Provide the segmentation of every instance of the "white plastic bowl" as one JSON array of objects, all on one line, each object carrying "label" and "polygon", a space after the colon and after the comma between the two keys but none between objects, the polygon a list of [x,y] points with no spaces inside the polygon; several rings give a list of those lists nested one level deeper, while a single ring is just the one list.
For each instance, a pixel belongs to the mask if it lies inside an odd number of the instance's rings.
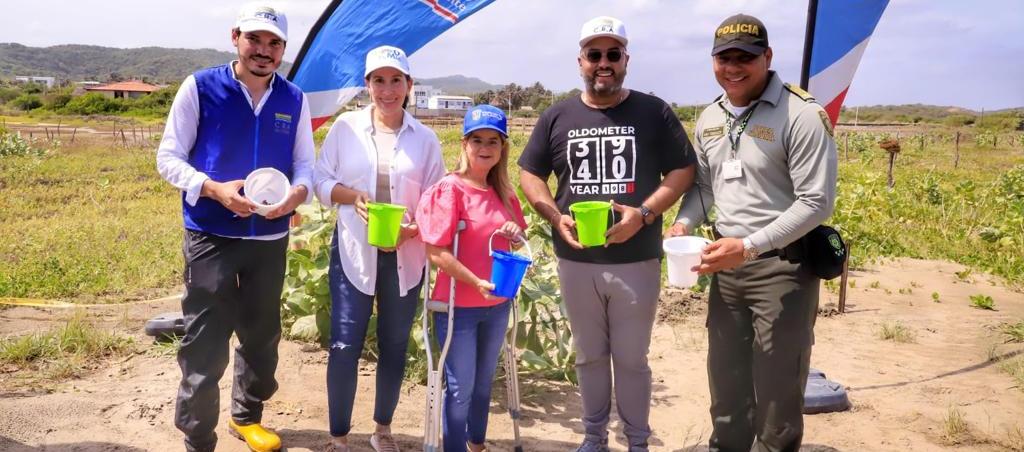
[{"label": "white plastic bowl", "polygon": [[244,184],[245,197],[258,206],[254,212],[263,216],[284,204],[287,199],[290,188],[290,183],[286,175],[271,166],[254,170],[246,178]]},{"label": "white plastic bowl", "polygon": [[688,288],[696,284],[698,277],[696,272],[691,271],[692,267],[700,264],[700,257],[705,247],[712,242],[701,237],[691,236],[681,236],[665,239],[662,245],[667,257],[667,269],[669,285],[682,288]]}]

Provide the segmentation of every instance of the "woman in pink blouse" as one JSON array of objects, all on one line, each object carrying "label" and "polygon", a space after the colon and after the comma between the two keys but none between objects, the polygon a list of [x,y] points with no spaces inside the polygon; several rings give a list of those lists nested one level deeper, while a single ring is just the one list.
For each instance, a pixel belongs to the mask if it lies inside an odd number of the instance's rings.
[{"label": "woman in pink blouse", "polygon": [[[490,281],[492,259],[488,254],[488,243],[494,233],[494,249],[506,249],[519,240],[526,225],[521,208],[507,173],[509,148],[505,116],[500,109],[487,105],[472,107],[466,114],[463,127],[462,152],[457,168],[424,193],[419,203],[416,218],[431,262],[440,268],[430,299],[448,302],[451,276],[455,278],[453,335],[448,355],[444,365],[447,384],[444,411],[444,450],[448,452],[469,450],[476,452],[484,450],[492,381],[508,323],[512,301],[491,295],[494,286]],[[447,314],[434,312],[437,340],[444,342],[447,332]],[[466,228],[459,233],[459,256],[453,256],[451,249],[459,220],[466,222]]]}]

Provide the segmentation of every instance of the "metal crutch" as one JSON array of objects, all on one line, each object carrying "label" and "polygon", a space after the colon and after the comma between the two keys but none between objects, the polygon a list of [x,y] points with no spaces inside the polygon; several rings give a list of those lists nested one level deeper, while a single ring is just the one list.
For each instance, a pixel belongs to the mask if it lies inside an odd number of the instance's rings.
[{"label": "metal crutch", "polygon": [[[521,289],[521,283],[515,297],[511,300],[512,322],[509,334],[505,336],[504,349],[504,364],[506,372],[506,388],[508,411],[513,423],[514,439],[514,452],[523,452],[523,448],[519,428],[519,421],[521,417],[520,406],[520,399],[515,347],[516,341],[518,321],[518,294]],[[531,261],[533,261],[533,254],[525,235],[520,236]],[[491,235],[489,242],[489,256],[493,256],[493,239],[495,234]]]},{"label": "metal crutch", "polygon": [[[453,333],[455,278],[450,276],[449,299],[448,303],[430,300],[429,284],[430,268],[429,258],[425,267],[424,284],[422,327],[427,357],[427,383],[424,446],[424,452],[435,452],[439,450],[441,443],[442,409],[444,394],[443,367],[450,345]],[[446,312],[448,326],[445,340],[441,348],[436,366],[434,365],[429,325],[429,318],[432,312]],[[460,220],[457,224],[456,231],[453,241],[453,254],[457,259],[460,232],[466,228],[465,220]]]}]

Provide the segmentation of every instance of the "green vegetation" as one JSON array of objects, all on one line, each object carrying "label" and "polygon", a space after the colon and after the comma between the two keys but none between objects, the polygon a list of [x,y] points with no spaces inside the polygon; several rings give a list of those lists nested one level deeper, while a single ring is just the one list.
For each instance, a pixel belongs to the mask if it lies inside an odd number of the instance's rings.
[{"label": "green vegetation", "polygon": [[84,45],[62,45],[47,47],[31,47],[14,43],[0,44],[0,75],[7,77],[18,75],[56,76],[61,79],[76,81],[87,80],[104,81],[134,78],[144,79],[157,83],[179,82],[197,69],[222,64],[237,58],[234,53],[205,49],[177,49],[154,47],[123,49]]},{"label": "green vegetation", "polygon": [[[46,154],[46,150],[43,143],[22,137],[20,134],[7,132],[6,130],[0,129],[0,158],[5,157],[22,157],[27,156],[36,157],[40,157]],[[4,185],[0,183],[0,189]]]},{"label": "green vegetation", "polygon": [[970,306],[976,308],[986,310],[995,310],[994,301],[991,296],[986,295],[979,294],[975,295],[970,295]]},{"label": "green vegetation", "polygon": [[[141,296],[148,291],[179,286],[182,265],[179,193],[159,178],[154,168],[152,148],[126,149],[107,138],[80,138],[76,144],[38,141],[33,145],[50,149],[46,152],[17,152],[0,157],[0,186],[7,196],[0,198],[0,297],[60,298],[74,301],[117,300]],[[949,260],[1004,277],[1013,288],[1024,284],[1024,263],[1017,249],[1024,241],[1024,199],[1024,159],[1004,133],[996,146],[962,140],[959,168],[953,168],[953,145],[948,132],[930,135],[924,150],[907,143],[896,164],[896,188],[886,189],[887,156],[874,144],[885,135],[863,133],[851,134],[849,159],[843,149],[845,135],[841,135],[840,187],[836,213],[830,221],[840,229],[852,247],[853,266],[862,265],[877,257],[900,256]],[[292,337],[324,340],[327,301],[326,272],[327,241],[334,227],[332,213],[309,205],[304,226],[292,235],[298,249],[289,254],[289,270],[283,300],[286,330]],[[554,378],[573,380],[569,330],[563,324],[553,267],[540,265],[523,290],[523,328],[520,346],[523,370]],[[460,151],[460,131],[454,128],[437,130],[447,167],[452,169]],[[913,331],[898,323],[885,325],[879,335],[887,340],[910,342],[914,339]],[[531,234],[535,251],[550,256],[546,238],[547,226],[531,217]],[[511,138],[512,182],[519,183],[515,163],[529,136],[515,131]],[[417,334],[410,357],[410,378],[421,379],[424,363]],[[968,268],[958,276],[970,281],[972,273]],[[58,109],[76,108],[75,98]],[[900,291],[909,295],[918,285],[912,284]],[[876,280],[863,285],[882,290]],[[372,359],[375,347],[371,342],[366,349]],[[666,223],[674,217],[674,209],[666,214]],[[1022,143],[1020,135],[1014,137],[1015,147]],[[321,141],[326,127],[315,135]],[[546,257],[539,262],[554,262]]]},{"label": "green vegetation", "polygon": [[1024,343],[1024,319],[1015,323],[1004,323],[1000,329],[1002,333],[1007,337],[1006,342],[1017,343]]},{"label": "green vegetation", "polygon": [[878,335],[880,339],[899,343],[912,343],[916,342],[916,333],[898,321],[886,322],[882,324],[879,330]]},{"label": "green vegetation", "polygon": [[1018,356],[1017,357],[1003,361],[1000,365],[1000,369],[1009,374],[1014,381],[1016,386],[1019,390],[1024,391],[1024,357]]},{"label": "green vegetation", "polygon": [[953,445],[960,444],[971,439],[970,427],[961,411],[954,406],[951,405],[943,421],[943,441],[948,445]]},{"label": "green vegetation", "polygon": [[80,372],[88,367],[97,365],[96,359],[133,352],[133,343],[130,337],[109,333],[87,322],[82,314],[76,314],[61,327],[44,332],[17,337],[0,339],[0,365],[13,365],[20,369],[41,370],[50,377],[60,379],[78,376]]},{"label": "green vegetation", "polygon": [[1018,108],[983,113],[956,107],[913,104],[909,105],[897,105],[845,107],[841,110],[839,121],[843,124],[852,124],[856,122],[861,125],[875,123],[886,123],[943,125],[949,127],[961,127],[974,125],[981,129],[1003,131],[1024,130],[1024,109]]},{"label": "green vegetation", "polygon": [[155,288],[169,288],[179,284],[182,265],[180,249],[181,239],[180,198],[177,191],[156,174],[153,149],[127,149],[111,146],[109,141],[83,140],[81,136],[76,145],[57,146],[45,155],[0,156],[0,187],[5,195],[0,198],[0,297],[63,298],[77,301],[122,299]]},{"label": "green vegetation", "polygon": [[[962,143],[959,162],[956,168],[951,135],[947,133],[929,135],[933,140],[920,150],[913,139],[907,138],[896,162],[894,190],[887,189],[888,155],[873,144],[889,135],[860,133],[851,134],[849,154],[844,149],[846,133],[839,136],[841,165],[836,210],[829,223],[838,225],[851,249],[852,265],[857,266],[874,257],[906,257],[951,260],[1004,277],[1018,285],[1024,281],[1024,260],[1018,248],[1024,243],[1024,155],[1012,151],[1007,140],[1002,140],[997,148],[983,147]],[[1024,145],[1024,134],[1015,136],[1016,145]],[[957,276],[966,280],[971,273],[965,272]],[[859,149],[854,144],[860,142],[870,143]]]}]

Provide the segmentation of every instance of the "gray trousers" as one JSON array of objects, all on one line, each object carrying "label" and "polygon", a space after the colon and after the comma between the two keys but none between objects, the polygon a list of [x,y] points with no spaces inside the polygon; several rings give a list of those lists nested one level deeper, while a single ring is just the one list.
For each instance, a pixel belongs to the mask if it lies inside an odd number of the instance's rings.
[{"label": "gray trousers", "polygon": [[583,414],[582,419],[588,441],[602,442],[606,440],[614,381],[616,407],[630,445],[630,450],[646,450],[651,431],[649,423],[652,378],[647,359],[659,293],[660,279],[660,263],[658,259],[626,264],[592,264],[559,259],[558,270],[563,298],[568,313],[576,355],[575,363],[582,399]]},{"label": "gray trousers", "polygon": [[749,263],[732,270],[720,272],[713,277],[710,289],[707,324],[709,336],[708,367],[713,428],[709,443],[710,451],[796,451],[800,448],[803,432],[803,393],[806,382],[819,296],[820,280],[798,264],[771,257]]},{"label": "gray trousers", "polygon": [[185,292],[181,305],[187,330],[176,356],[183,375],[177,394],[175,420],[176,426],[186,435],[185,446],[188,451],[213,451],[217,440],[215,432],[219,411],[219,382],[229,362],[229,340],[233,332],[240,342],[235,351],[234,376],[231,413],[237,424],[261,423],[263,402],[271,397],[278,387],[274,375],[278,361],[277,349],[281,334],[280,303],[286,260],[287,237],[272,241],[232,239],[186,229],[184,242],[185,272]]}]

